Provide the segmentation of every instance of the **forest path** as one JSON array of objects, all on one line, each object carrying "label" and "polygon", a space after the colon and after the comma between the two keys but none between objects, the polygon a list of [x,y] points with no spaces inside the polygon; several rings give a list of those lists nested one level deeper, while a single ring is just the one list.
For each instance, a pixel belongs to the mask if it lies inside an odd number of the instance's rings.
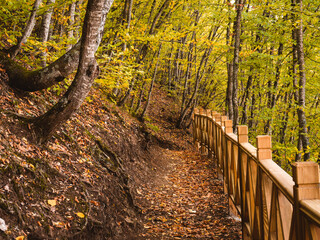
[{"label": "forest path", "polygon": [[168,171],[161,176],[155,177],[154,183],[146,183],[140,194],[142,199],[141,209],[143,209],[144,221],[144,231],[140,235],[138,239],[236,239],[241,239],[241,223],[235,220],[228,215],[228,208],[226,195],[223,192],[223,185],[221,180],[217,179],[217,175],[213,160],[203,156],[193,151],[176,151],[165,149],[162,152],[167,159],[168,165]]}]

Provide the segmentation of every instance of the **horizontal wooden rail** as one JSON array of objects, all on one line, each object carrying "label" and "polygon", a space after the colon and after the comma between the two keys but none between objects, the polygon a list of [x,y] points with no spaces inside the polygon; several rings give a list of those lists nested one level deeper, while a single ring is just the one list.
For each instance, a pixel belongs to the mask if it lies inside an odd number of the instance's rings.
[{"label": "horizontal wooden rail", "polygon": [[207,154],[216,159],[218,168],[218,175],[224,182],[224,188],[229,198],[230,210],[234,210],[236,214],[240,215],[242,220],[243,239],[267,239],[303,240],[305,239],[320,240],[320,192],[319,169],[318,164],[311,162],[297,162],[292,165],[293,178],[272,160],[271,136],[257,136],[256,148],[248,142],[248,126],[237,126],[237,135],[232,132],[232,121],[212,110],[196,110],[193,117],[193,138],[196,145],[200,149],[202,154]]}]

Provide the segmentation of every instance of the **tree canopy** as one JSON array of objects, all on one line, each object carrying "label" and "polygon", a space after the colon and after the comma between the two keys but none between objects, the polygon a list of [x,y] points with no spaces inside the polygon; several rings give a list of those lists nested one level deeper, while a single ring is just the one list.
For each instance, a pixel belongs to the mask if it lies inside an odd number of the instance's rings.
[{"label": "tree canopy", "polygon": [[[319,72],[319,4],[312,0],[251,1],[209,0],[131,0],[119,1],[115,0],[108,14],[100,46],[97,50],[96,56],[100,69],[100,73],[95,82],[108,97],[120,106],[124,106],[132,113],[142,120],[148,117],[148,103],[151,99],[154,84],[164,89],[181,108],[176,114],[177,127],[186,128],[190,125],[192,113],[197,106],[223,111],[237,124],[248,124],[251,139],[260,134],[272,134],[273,146],[279,163],[288,168],[290,162],[301,158],[318,160],[320,155],[318,146],[320,142],[319,135]],[[87,1],[61,0],[34,1],[19,0],[15,1],[0,1],[0,45],[2,49],[1,62],[9,76],[9,81],[13,87],[29,91],[36,91],[50,87],[51,91],[62,94],[69,85],[79,62],[80,50],[80,42]],[[29,32],[28,26],[34,17],[34,24]],[[40,78],[45,84],[39,85]],[[26,40],[21,40],[27,35]]]}]

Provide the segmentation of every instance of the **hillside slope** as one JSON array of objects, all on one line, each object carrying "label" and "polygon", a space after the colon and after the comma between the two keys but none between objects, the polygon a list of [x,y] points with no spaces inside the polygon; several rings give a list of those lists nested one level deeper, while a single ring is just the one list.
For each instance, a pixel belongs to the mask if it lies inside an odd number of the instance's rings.
[{"label": "hillside slope", "polygon": [[[20,122],[18,118],[13,117],[12,112],[25,116],[35,116],[41,114],[58,99],[54,92],[43,91],[38,93],[26,94],[15,92],[6,85],[5,75],[0,82],[0,170],[2,176],[0,180],[0,216],[8,227],[6,231],[0,231],[0,239],[10,239],[22,236],[33,239],[131,239],[141,227],[140,216],[141,209],[136,204],[137,189],[143,183],[148,183],[154,174],[165,169],[159,148],[179,148],[179,141],[170,142],[166,138],[170,136],[175,137],[179,135],[180,130],[173,131],[173,123],[159,124],[166,121],[159,120],[155,124],[149,121],[144,125],[123,111],[107,101],[98,89],[93,89],[88,100],[81,108],[46,145],[38,146],[32,142],[32,136],[28,130],[28,126]],[[170,100],[159,104],[160,100],[156,105],[161,108],[150,107],[151,116],[159,110],[164,114],[164,109]],[[170,118],[166,116],[162,119]]]}]

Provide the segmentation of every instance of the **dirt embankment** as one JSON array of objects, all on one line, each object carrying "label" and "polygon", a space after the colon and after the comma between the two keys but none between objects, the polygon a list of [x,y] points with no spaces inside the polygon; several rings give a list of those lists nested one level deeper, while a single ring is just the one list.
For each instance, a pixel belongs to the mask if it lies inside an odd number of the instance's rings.
[{"label": "dirt embankment", "polygon": [[[165,136],[172,134],[165,131],[166,126],[160,127],[154,125],[150,120],[143,124],[133,118],[128,114],[107,101],[99,90],[93,89],[88,99],[77,114],[61,128],[46,145],[40,146],[32,143],[32,137],[28,130],[28,126],[23,124],[11,116],[10,111],[26,116],[36,116],[46,111],[58,98],[53,92],[44,91],[25,95],[11,90],[5,83],[4,78],[0,82],[0,174],[0,218],[4,220],[7,231],[0,231],[0,239],[10,239],[22,236],[29,239],[132,239],[140,230],[142,225],[140,220],[142,211],[136,204],[136,196],[142,183],[146,183],[157,174],[166,168],[158,148],[178,147],[178,145],[167,140]],[[154,136],[161,132],[165,134],[163,138]]]},{"label": "dirt embankment", "polygon": [[108,101],[97,86],[91,90],[90,96],[77,113],[62,127],[46,145],[39,146],[33,143],[33,136],[28,130],[28,126],[12,116],[12,112],[29,117],[39,116],[57,101],[62,86],[46,91],[29,94],[15,92],[7,86],[4,74],[0,73],[0,239],[86,239],[94,240],[105,239],[120,240],[143,239],[236,239],[241,236],[240,225],[230,220],[226,207],[226,199],[222,192],[221,183],[216,182],[210,169],[211,161],[203,161],[198,155],[191,152],[191,138],[188,133],[174,127],[178,110],[174,100],[170,98],[159,88],[155,88],[146,121],[142,123],[129,115],[125,109],[120,109]]}]

